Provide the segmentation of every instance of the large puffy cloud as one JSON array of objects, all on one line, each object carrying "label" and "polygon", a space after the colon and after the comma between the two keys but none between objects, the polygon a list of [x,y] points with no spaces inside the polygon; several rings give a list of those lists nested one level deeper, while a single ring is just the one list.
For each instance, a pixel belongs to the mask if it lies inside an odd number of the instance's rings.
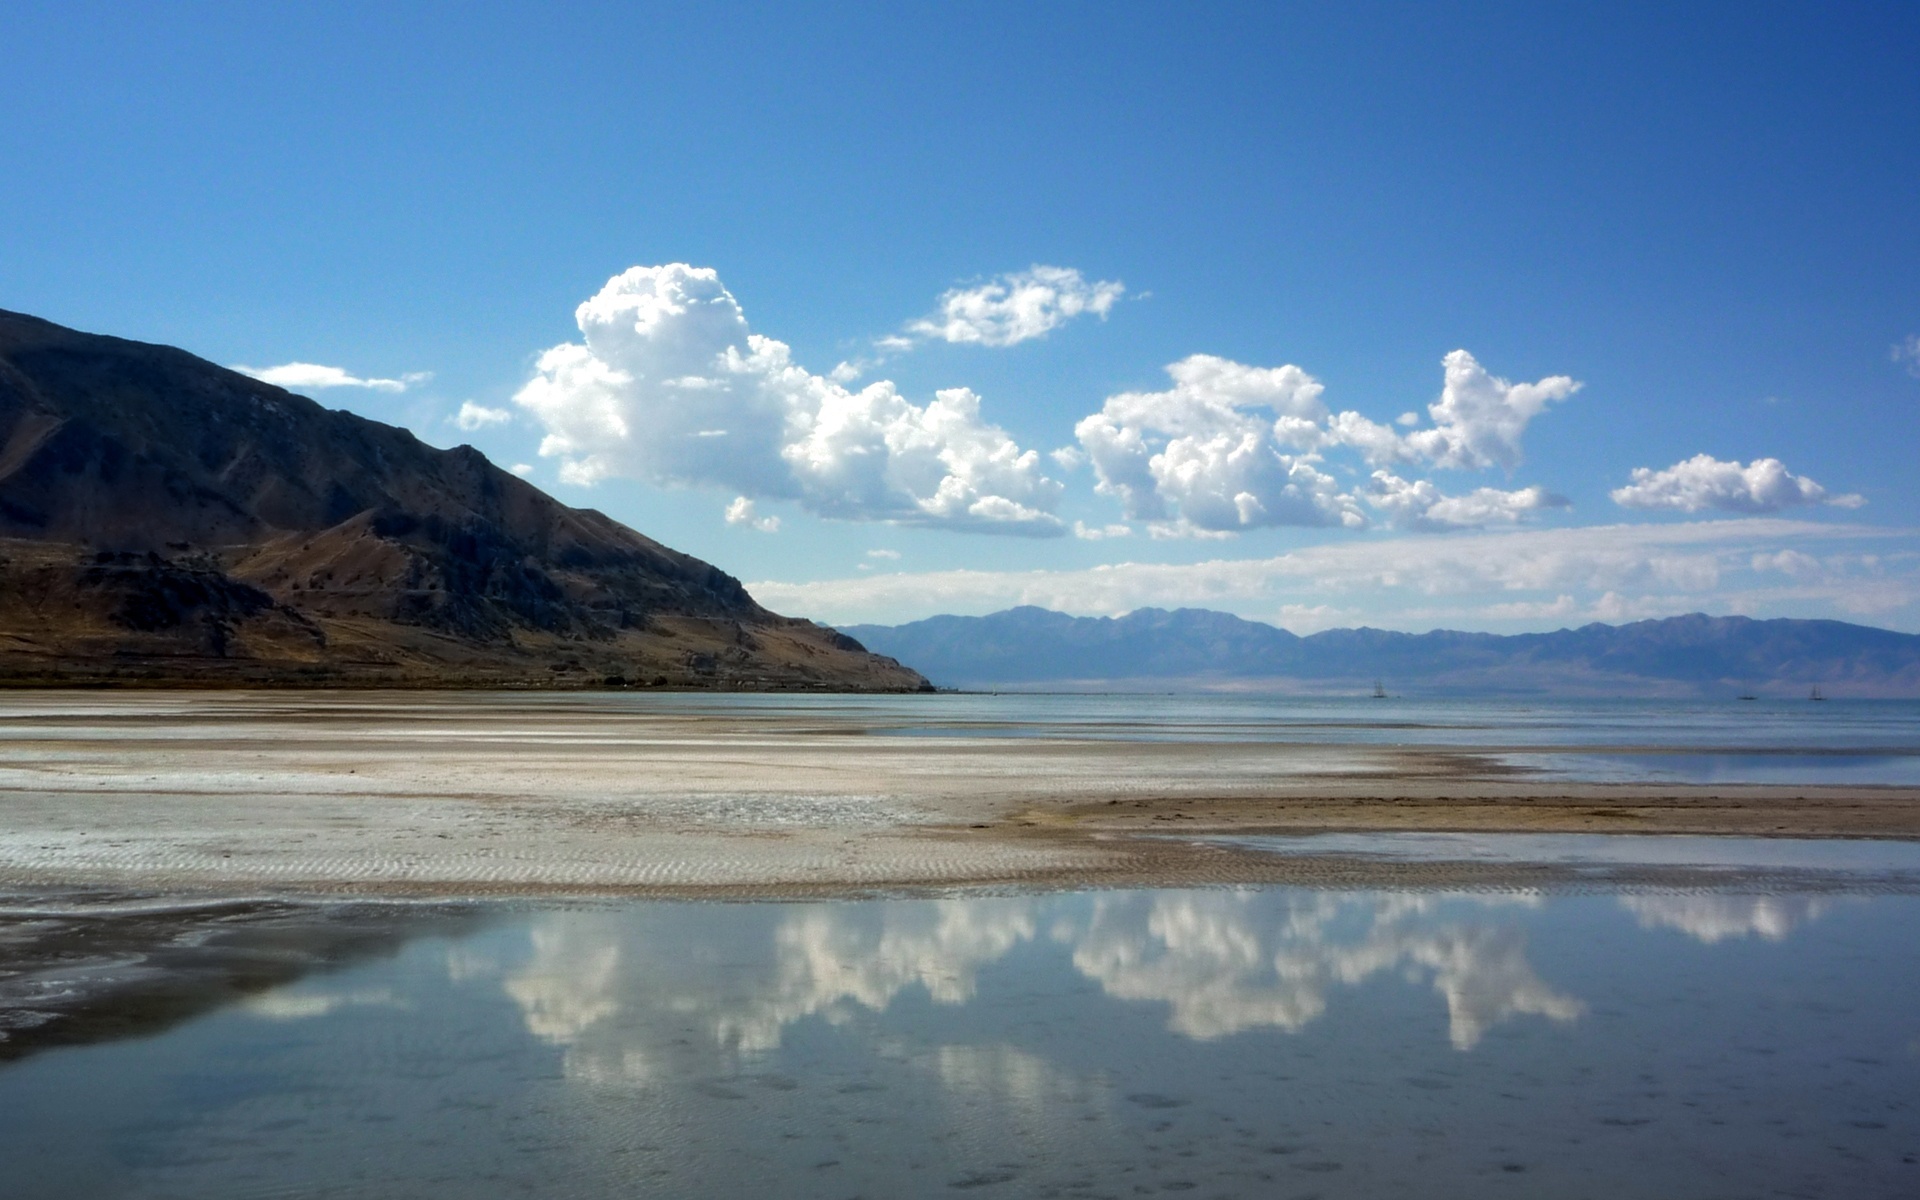
[{"label": "large puffy cloud", "polygon": [[[1442,395],[1428,410],[1436,425],[1404,432],[1351,411],[1330,414],[1321,400],[1322,384],[1296,366],[1260,368],[1199,354],[1167,367],[1175,385],[1166,391],[1121,393],[1075,427],[1081,448],[1096,470],[1099,490],[1120,500],[1129,517],[1157,522],[1163,531],[1228,532],[1264,526],[1365,526],[1362,499],[1403,527],[1436,530],[1510,522],[1566,503],[1538,486],[1511,492],[1482,487],[1464,496],[1447,496],[1429,481],[1410,482],[1382,469],[1359,495],[1347,491],[1321,467],[1324,452],[1350,447],[1377,468],[1407,462],[1464,470],[1518,466],[1525,429],[1551,403],[1574,393],[1581,385],[1565,375],[1517,384],[1491,375],[1464,349],[1445,356]],[[1408,413],[1398,423],[1419,422]]]},{"label": "large puffy cloud", "polygon": [[306,391],[345,387],[353,387],[393,393],[400,393],[432,378],[432,372],[411,372],[396,378],[359,378],[341,367],[301,362],[291,362],[273,367],[259,368],[235,364],[230,369],[276,386],[295,391]]},{"label": "large puffy cloud", "polygon": [[1078,422],[1075,434],[1098,475],[1098,491],[1119,498],[1129,518],[1182,523],[1209,532],[1278,525],[1361,527],[1367,522],[1353,497],[1342,492],[1333,477],[1315,468],[1311,449],[1323,440],[1321,383],[1294,365],[1260,369],[1210,355],[1193,355],[1166,368],[1175,385],[1166,391],[1123,393],[1108,398],[1101,411]]},{"label": "large puffy cloud", "polygon": [[1697,512],[1708,509],[1748,513],[1770,513],[1789,507],[1823,504],[1855,509],[1865,502],[1858,494],[1833,496],[1811,478],[1793,475],[1780,460],[1772,458],[1755,459],[1751,464],[1718,460],[1707,454],[1700,454],[1661,470],[1635,468],[1628,485],[1610,492],[1612,499],[1622,507]]},{"label": "large puffy cloud", "polygon": [[1441,530],[1516,523],[1541,510],[1568,506],[1568,499],[1535,486],[1508,492],[1484,486],[1464,495],[1447,496],[1428,480],[1408,481],[1384,470],[1377,470],[1367,496],[1369,502],[1388,514],[1394,525],[1412,529]]},{"label": "large puffy cloud", "polygon": [[539,357],[536,376],[514,397],[548,430],[540,453],[562,459],[561,478],[578,485],[617,475],[660,484],[723,487],[746,497],[787,500],[822,515],[994,532],[1055,536],[1065,528],[1051,513],[1062,488],[1042,472],[1039,457],[981,418],[979,398],[967,389],[946,389],[924,406],[909,403],[889,381],[854,390],[793,363],[788,345],[752,332],[738,303],[711,269],[671,264],[633,268],[614,278],[575,312],[584,342],[556,346]]},{"label": "large puffy cloud", "polygon": [[1004,347],[1039,338],[1078,315],[1090,313],[1104,319],[1126,290],[1120,281],[1087,281],[1077,269],[1036,264],[1026,271],[1009,273],[973,287],[952,289],[942,295],[935,314],[911,323],[904,338],[891,339],[885,344],[894,349],[921,339],[942,340],[951,343]]},{"label": "large puffy cloud", "polygon": [[1343,412],[1329,422],[1333,439],[1356,448],[1376,467],[1399,462],[1426,461],[1439,468],[1474,470],[1498,466],[1511,470],[1522,462],[1522,439],[1528,425],[1552,403],[1569,397],[1583,385],[1567,376],[1551,376],[1532,383],[1514,383],[1492,375],[1465,349],[1453,351],[1443,359],[1444,379],[1441,397],[1427,408],[1435,427],[1400,434],[1390,426],[1378,424],[1354,412]]}]

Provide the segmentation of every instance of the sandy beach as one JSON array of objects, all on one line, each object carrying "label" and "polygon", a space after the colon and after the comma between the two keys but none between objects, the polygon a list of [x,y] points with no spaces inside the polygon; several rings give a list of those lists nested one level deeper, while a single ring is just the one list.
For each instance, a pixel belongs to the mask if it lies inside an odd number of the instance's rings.
[{"label": "sandy beach", "polygon": [[1511,866],[1280,859],[1205,840],[1203,835],[1383,830],[1720,834],[1904,839],[1920,837],[1920,790],[1912,787],[1604,784],[1540,778],[1503,760],[1500,746],[1420,745],[1416,729],[1398,747],[1243,739],[1135,740],[1112,728],[1065,735],[989,727],[958,732],[940,697],[880,703],[496,693],[20,692],[0,696],[0,888],[74,886],[151,891],[487,894],[791,895],[971,885],[1058,886],[1258,882],[1527,883],[1528,872]]}]

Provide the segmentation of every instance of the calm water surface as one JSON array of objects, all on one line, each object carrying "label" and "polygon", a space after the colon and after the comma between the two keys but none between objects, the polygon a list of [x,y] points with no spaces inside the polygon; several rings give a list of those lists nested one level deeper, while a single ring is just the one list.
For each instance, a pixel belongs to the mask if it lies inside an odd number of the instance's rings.
[{"label": "calm water surface", "polygon": [[[1556,778],[1599,782],[1920,785],[1920,700],[1718,700],[1297,697],[1266,694],[956,694],[888,696],[506,692],[421,697],[413,718],[463,731],[532,710],[673,718],[691,716],[745,717],[756,732],[798,736],[1251,743],[1451,750],[1486,755],[1492,762]],[[289,714],[286,696],[141,697],[67,697],[53,714],[38,697],[25,704],[0,696],[0,739],[54,740],[79,732],[86,740],[202,738],[229,724],[237,737]],[[368,704],[359,693],[301,696],[298,713],[324,719]]]},{"label": "calm water surface", "polygon": [[1920,785],[1920,702],[1892,700],[1648,700],[1644,699],[1304,698],[1272,694],[958,694],[900,697],[619,697],[638,711],[667,706],[679,711],[741,711],[859,719],[877,736],[1288,743],[1491,751],[1499,762],[1556,778],[1600,782]]},{"label": "calm water surface", "polygon": [[1172,890],[763,904],[632,902],[497,908],[214,1008],[142,1037],[40,1050],[0,1067],[0,1192],[8,1196],[1031,1196],[1530,1197],[1915,1196],[1920,1180],[1920,896],[1848,892],[1769,895],[1731,890],[1570,894]]},{"label": "calm water surface", "polygon": [[[748,904],[637,902],[350,907],[278,900],[190,907],[162,898],[22,897],[0,900],[0,1197],[1008,1196],[1489,1197],[1912,1197],[1920,1190],[1920,855],[1904,844],[1770,840],[1329,835],[1258,842],[1272,853],[1561,864],[1588,881],[1576,892],[1157,890]],[[1920,782],[1920,705],[1890,702],[1489,702],[1188,696],[800,698],[611,696],[595,703],[757,713],[869,736],[1299,742],[1473,749],[1550,776],[1623,781]],[[1648,862],[1692,868],[1701,886],[1660,892],[1609,884],[1607,864]]]}]

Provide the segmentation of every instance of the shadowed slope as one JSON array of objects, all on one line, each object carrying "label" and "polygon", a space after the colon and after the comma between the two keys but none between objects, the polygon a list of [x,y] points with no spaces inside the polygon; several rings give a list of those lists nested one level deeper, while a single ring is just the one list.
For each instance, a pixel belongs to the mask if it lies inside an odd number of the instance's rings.
[{"label": "shadowed slope", "polygon": [[632,680],[680,685],[916,689],[921,678],[833,631],[766,612],[730,574],[654,542],[595,511],[568,508],[466,446],[438,451],[402,429],[337,411],[171,348],[81,333],[21,314],[0,312],[0,678],[51,680],[106,678],[479,683]]}]

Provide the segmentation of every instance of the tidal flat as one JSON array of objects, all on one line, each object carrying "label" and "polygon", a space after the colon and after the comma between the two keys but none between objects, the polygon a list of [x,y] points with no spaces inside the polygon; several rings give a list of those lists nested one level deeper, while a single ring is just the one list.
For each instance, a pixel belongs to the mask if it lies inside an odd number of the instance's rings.
[{"label": "tidal flat", "polygon": [[1908,1196],[1920,1188],[1920,787],[1920,706],[1894,703],[1700,704],[1307,701],[1243,697],[803,697],[595,694],[65,692],[0,694],[0,1112],[7,1196],[1005,1195],[1066,1196]]},{"label": "tidal flat", "polygon": [[[247,890],[435,894],[804,895],[868,888],[1013,884],[1045,886],[1351,882],[1445,882],[1445,864],[1274,857],[1196,835],[1348,831],[1665,833],[1920,838],[1920,705],[1897,702],[1762,703],[1343,701],[1191,696],[782,696],[615,693],[96,692],[0,693],[0,887],[85,886],[166,892]],[[1457,882],[1486,881],[1473,866]]]}]

